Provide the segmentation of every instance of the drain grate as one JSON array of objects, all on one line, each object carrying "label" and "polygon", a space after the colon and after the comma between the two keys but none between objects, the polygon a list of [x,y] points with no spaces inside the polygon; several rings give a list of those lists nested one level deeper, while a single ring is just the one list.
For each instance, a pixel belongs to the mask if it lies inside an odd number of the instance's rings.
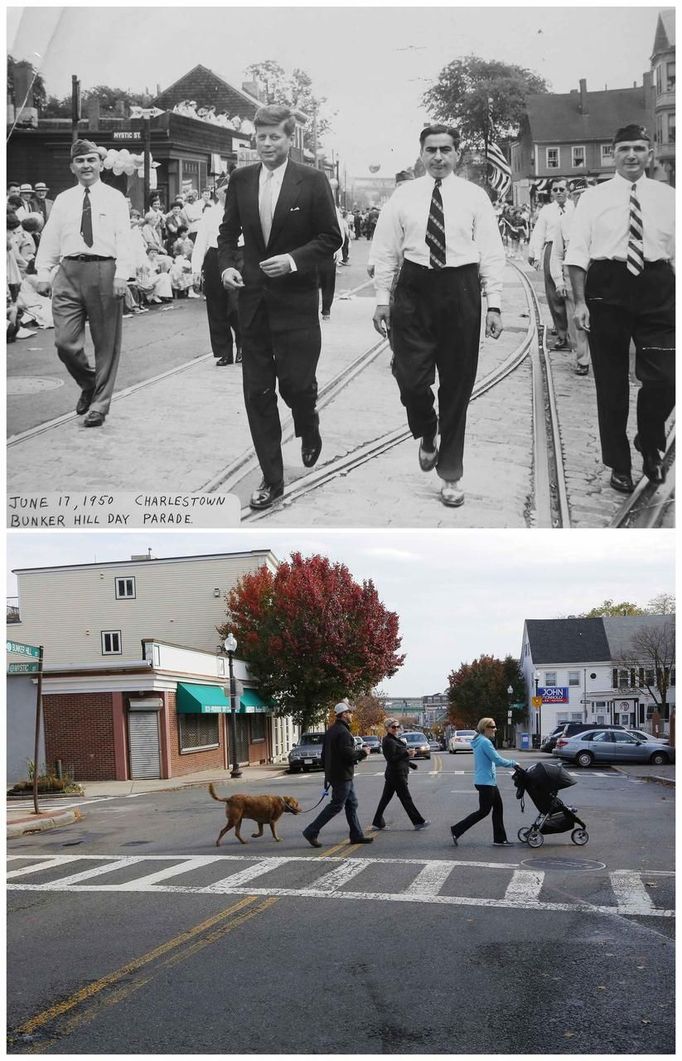
[{"label": "drain grate", "polygon": [[532,869],[570,871],[594,871],[606,868],[606,864],[595,860],[565,857],[560,856],[555,858],[546,857],[548,858],[527,859],[522,861],[521,865]]},{"label": "drain grate", "polygon": [[64,386],[64,381],[59,379],[39,377],[10,377],[7,381],[7,392],[8,396],[17,396],[28,395],[53,390]]}]

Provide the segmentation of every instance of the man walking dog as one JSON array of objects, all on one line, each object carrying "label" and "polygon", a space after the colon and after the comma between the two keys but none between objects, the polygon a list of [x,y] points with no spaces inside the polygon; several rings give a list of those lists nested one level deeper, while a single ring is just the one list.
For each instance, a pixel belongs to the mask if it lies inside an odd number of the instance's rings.
[{"label": "man walking dog", "polygon": [[323,847],[317,836],[325,824],[344,809],[350,830],[350,843],[355,844],[368,844],[373,842],[373,838],[364,836],[357,814],[358,801],[354,790],[353,779],[355,765],[369,755],[366,749],[357,749],[350,730],[352,707],[346,699],[335,706],[336,721],[325,734],[322,752],[322,761],[325,773],[325,784],[331,786],[332,792],[330,802],[307,827],[302,834],[312,847]]}]

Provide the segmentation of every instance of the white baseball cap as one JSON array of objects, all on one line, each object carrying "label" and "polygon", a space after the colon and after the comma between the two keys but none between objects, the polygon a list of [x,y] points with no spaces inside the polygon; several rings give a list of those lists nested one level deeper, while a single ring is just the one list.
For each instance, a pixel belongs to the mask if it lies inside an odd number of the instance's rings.
[{"label": "white baseball cap", "polygon": [[355,709],[346,701],[342,701],[344,702],[337,703],[334,710],[337,716],[345,712],[351,712]]}]

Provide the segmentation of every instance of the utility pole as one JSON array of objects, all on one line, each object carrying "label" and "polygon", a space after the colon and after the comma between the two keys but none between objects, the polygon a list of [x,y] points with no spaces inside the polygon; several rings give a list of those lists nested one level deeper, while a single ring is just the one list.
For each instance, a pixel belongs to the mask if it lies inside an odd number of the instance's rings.
[{"label": "utility pole", "polygon": [[78,139],[78,128],[81,115],[81,105],[80,82],[76,75],[72,75],[72,106],[71,110],[72,128],[72,143]]}]

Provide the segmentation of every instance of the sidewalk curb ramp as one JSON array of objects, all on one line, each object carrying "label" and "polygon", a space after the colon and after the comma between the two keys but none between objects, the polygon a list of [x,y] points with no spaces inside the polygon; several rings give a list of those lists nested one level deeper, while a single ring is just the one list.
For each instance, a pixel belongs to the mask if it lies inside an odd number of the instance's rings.
[{"label": "sidewalk curb ramp", "polygon": [[79,808],[72,808],[53,813],[47,812],[42,812],[38,815],[32,814],[13,821],[7,824],[7,838],[9,839],[33,833],[40,832],[66,825],[73,824],[81,819]]}]

